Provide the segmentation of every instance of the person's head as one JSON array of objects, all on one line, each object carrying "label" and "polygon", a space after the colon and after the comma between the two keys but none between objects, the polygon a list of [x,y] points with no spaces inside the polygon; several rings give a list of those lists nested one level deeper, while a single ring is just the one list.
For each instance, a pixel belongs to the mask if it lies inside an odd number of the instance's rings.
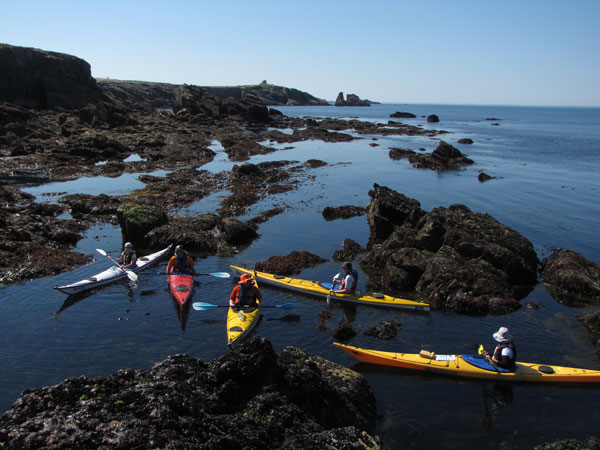
[{"label": "person's head", "polygon": [[132,251],[133,249],[133,244],[131,242],[127,242],[126,244],[125,242],[124,249],[126,251]]},{"label": "person's head", "polygon": [[253,280],[252,281],[252,276],[248,274],[242,274],[240,278],[239,284],[244,285],[252,284]]},{"label": "person's head", "polygon": [[497,342],[502,343],[508,342],[512,341],[512,336],[510,333],[509,329],[505,327],[500,327],[497,332],[493,333],[493,337]]},{"label": "person's head", "polygon": [[181,245],[177,245],[175,249],[175,254],[176,254],[180,256],[186,253],[184,249]]},{"label": "person's head", "polygon": [[352,263],[350,262],[344,262],[342,265],[342,269],[346,272],[351,272],[352,270]]}]

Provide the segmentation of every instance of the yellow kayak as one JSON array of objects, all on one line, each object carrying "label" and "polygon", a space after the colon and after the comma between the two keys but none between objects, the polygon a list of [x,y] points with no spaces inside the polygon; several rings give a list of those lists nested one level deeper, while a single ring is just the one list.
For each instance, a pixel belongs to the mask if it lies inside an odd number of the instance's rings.
[{"label": "yellow kayak", "polygon": [[298,279],[284,276],[255,271],[240,267],[231,265],[230,267],[240,273],[252,274],[258,279],[267,284],[291,290],[324,298],[328,297],[332,300],[377,306],[400,308],[409,309],[420,311],[429,311],[429,304],[421,302],[400,298],[390,296],[383,294],[371,292],[358,294],[330,294],[330,285],[321,282]]},{"label": "yellow kayak", "polygon": [[494,366],[482,356],[476,355],[439,355],[425,351],[418,354],[397,353],[365,349],[338,343],[333,344],[360,361],[367,363],[390,366],[462,377],[512,381],[541,382],[600,382],[600,370],[594,370],[538,364],[534,363],[517,362],[514,372]]},{"label": "yellow kayak", "polygon": [[[228,308],[227,321],[227,342],[228,346],[231,346],[249,334],[252,329],[257,325],[260,314],[260,302],[257,300],[257,306],[232,307]],[[253,275],[254,282],[256,283],[256,279]],[[252,271],[248,273],[252,275]]]}]

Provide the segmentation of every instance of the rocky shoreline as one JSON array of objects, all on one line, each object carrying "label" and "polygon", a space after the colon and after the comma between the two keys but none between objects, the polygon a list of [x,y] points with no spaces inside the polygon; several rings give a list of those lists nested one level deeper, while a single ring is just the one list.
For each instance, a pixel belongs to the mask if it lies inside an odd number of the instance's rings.
[{"label": "rocky shoreline", "polygon": [[[74,56],[1,44],[0,63],[7,68],[0,76],[0,196],[5,204],[0,214],[0,283],[4,285],[64,272],[89,261],[87,256],[71,251],[88,227],[96,221],[120,224],[124,239],[133,241],[140,251],[160,249],[177,240],[197,256],[235,254],[257,238],[261,224],[284,210],[275,205],[248,220],[238,220],[251,206],[273,194],[298,189],[314,169],[327,163],[318,160],[247,163],[250,157],[280,150],[276,145],[312,140],[347,142],[371,135],[442,137],[446,132],[397,122],[377,123],[348,120],[287,117],[265,104],[320,104],[310,95],[264,83],[256,87],[214,88],[158,83],[92,79],[89,64]],[[220,448],[231,445],[231,433],[248,448],[261,448],[258,443],[271,442],[271,448],[321,448],[335,441],[348,442],[339,448],[381,448],[381,441],[374,435],[375,399],[357,375],[296,349],[287,349],[277,357],[268,342],[254,339],[259,355],[244,347],[209,364],[174,355],[147,372],[124,370],[111,377],[97,379],[77,378],[55,387],[26,392],[0,420],[0,443],[7,448],[67,448],[78,441],[96,445],[169,448],[169,442]],[[333,260],[357,260],[373,286],[393,293],[411,291],[437,309],[476,316],[511,313],[538,282],[538,274],[556,300],[570,305],[600,305],[600,266],[572,252],[558,250],[540,263],[529,240],[485,213],[475,213],[462,204],[423,212],[418,202],[375,183],[369,205],[324,209],[324,220],[335,220],[366,214],[371,235],[366,250],[347,238]],[[117,177],[125,173],[149,172],[160,169],[170,171],[164,176],[141,175],[145,188],[120,196],[74,194],[62,197],[57,204],[44,204],[18,189],[25,182],[41,183],[72,180],[85,176]],[[442,140],[434,152],[426,155],[403,149],[390,149],[390,158],[408,158],[413,167],[452,171],[474,162]],[[177,217],[177,210],[222,190],[230,192],[218,210],[195,217]],[[238,163],[229,171],[214,174],[198,169],[215,158],[212,142],[219,141],[230,160]],[[301,251],[279,258],[273,255],[271,271],[323,262]],[[600,311],[580,317],[600,352]],[[360,401],[330,385],[333,379],[358,386]],[[323,412],[341,404],[353,414],[323,416]],[[394,336],[393,322],[372,333]],[[192,416],[203,415],[202,427],[190,427]],[[247,392],[242,373],[256,382]],[[301,390],[305,381],[322,397]],[[284,376],[285,382],[272,379],[272,372]]]}]

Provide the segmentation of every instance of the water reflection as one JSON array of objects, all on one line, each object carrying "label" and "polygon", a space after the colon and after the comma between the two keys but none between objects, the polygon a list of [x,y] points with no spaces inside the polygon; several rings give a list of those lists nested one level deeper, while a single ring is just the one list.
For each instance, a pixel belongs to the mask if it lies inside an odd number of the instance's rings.
[{"label": "water reflection", "polygon": [[502,413],[502,409],[512,404],[513,402],[513,390],[511,384],[500,382],[496,382],[489,384],[484,384],[482,393],[484,406],[483,424],[484,430],[492,427],[495,416]]}]

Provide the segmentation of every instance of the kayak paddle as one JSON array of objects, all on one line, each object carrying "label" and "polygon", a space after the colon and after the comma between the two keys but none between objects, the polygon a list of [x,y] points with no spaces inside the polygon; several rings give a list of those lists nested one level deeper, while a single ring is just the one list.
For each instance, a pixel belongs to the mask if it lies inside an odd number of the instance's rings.
[{"label": "kayak paddle", "polygon": [[[229,273],[225,272],[216,272],[212,273],[196,273],[195,275],[199,276],[203,275],[207,275],[216,277],[221,278],[230,278],[231,276]],[[164,275],[164,273],[157,273],[157,275]]]},{"label": "kayak paddle", "polygon": [[[127,276],[131,281],[136,282],[138,279],[138,275],[134,272],[130,270],[122,268],[125,272]],[[106,257],[118,267],[121,268],[120,265],[111,257],[107,254],[107,252],[102,249],[96,249],[97,252]]]},{"label": "kayak paddle", "polygon": [[[199,311],[203,311],[215,308],[229,308],[231,305],[218,305],[206,302],[194,302],[192,305],[193,309]],[[291,304],[282,304],[278,305],[260,305],[260,308],[275,308],[290,309],[295,308],[295,305]],[[252,305],[243,305],[244,308],[248,308]]]}]

